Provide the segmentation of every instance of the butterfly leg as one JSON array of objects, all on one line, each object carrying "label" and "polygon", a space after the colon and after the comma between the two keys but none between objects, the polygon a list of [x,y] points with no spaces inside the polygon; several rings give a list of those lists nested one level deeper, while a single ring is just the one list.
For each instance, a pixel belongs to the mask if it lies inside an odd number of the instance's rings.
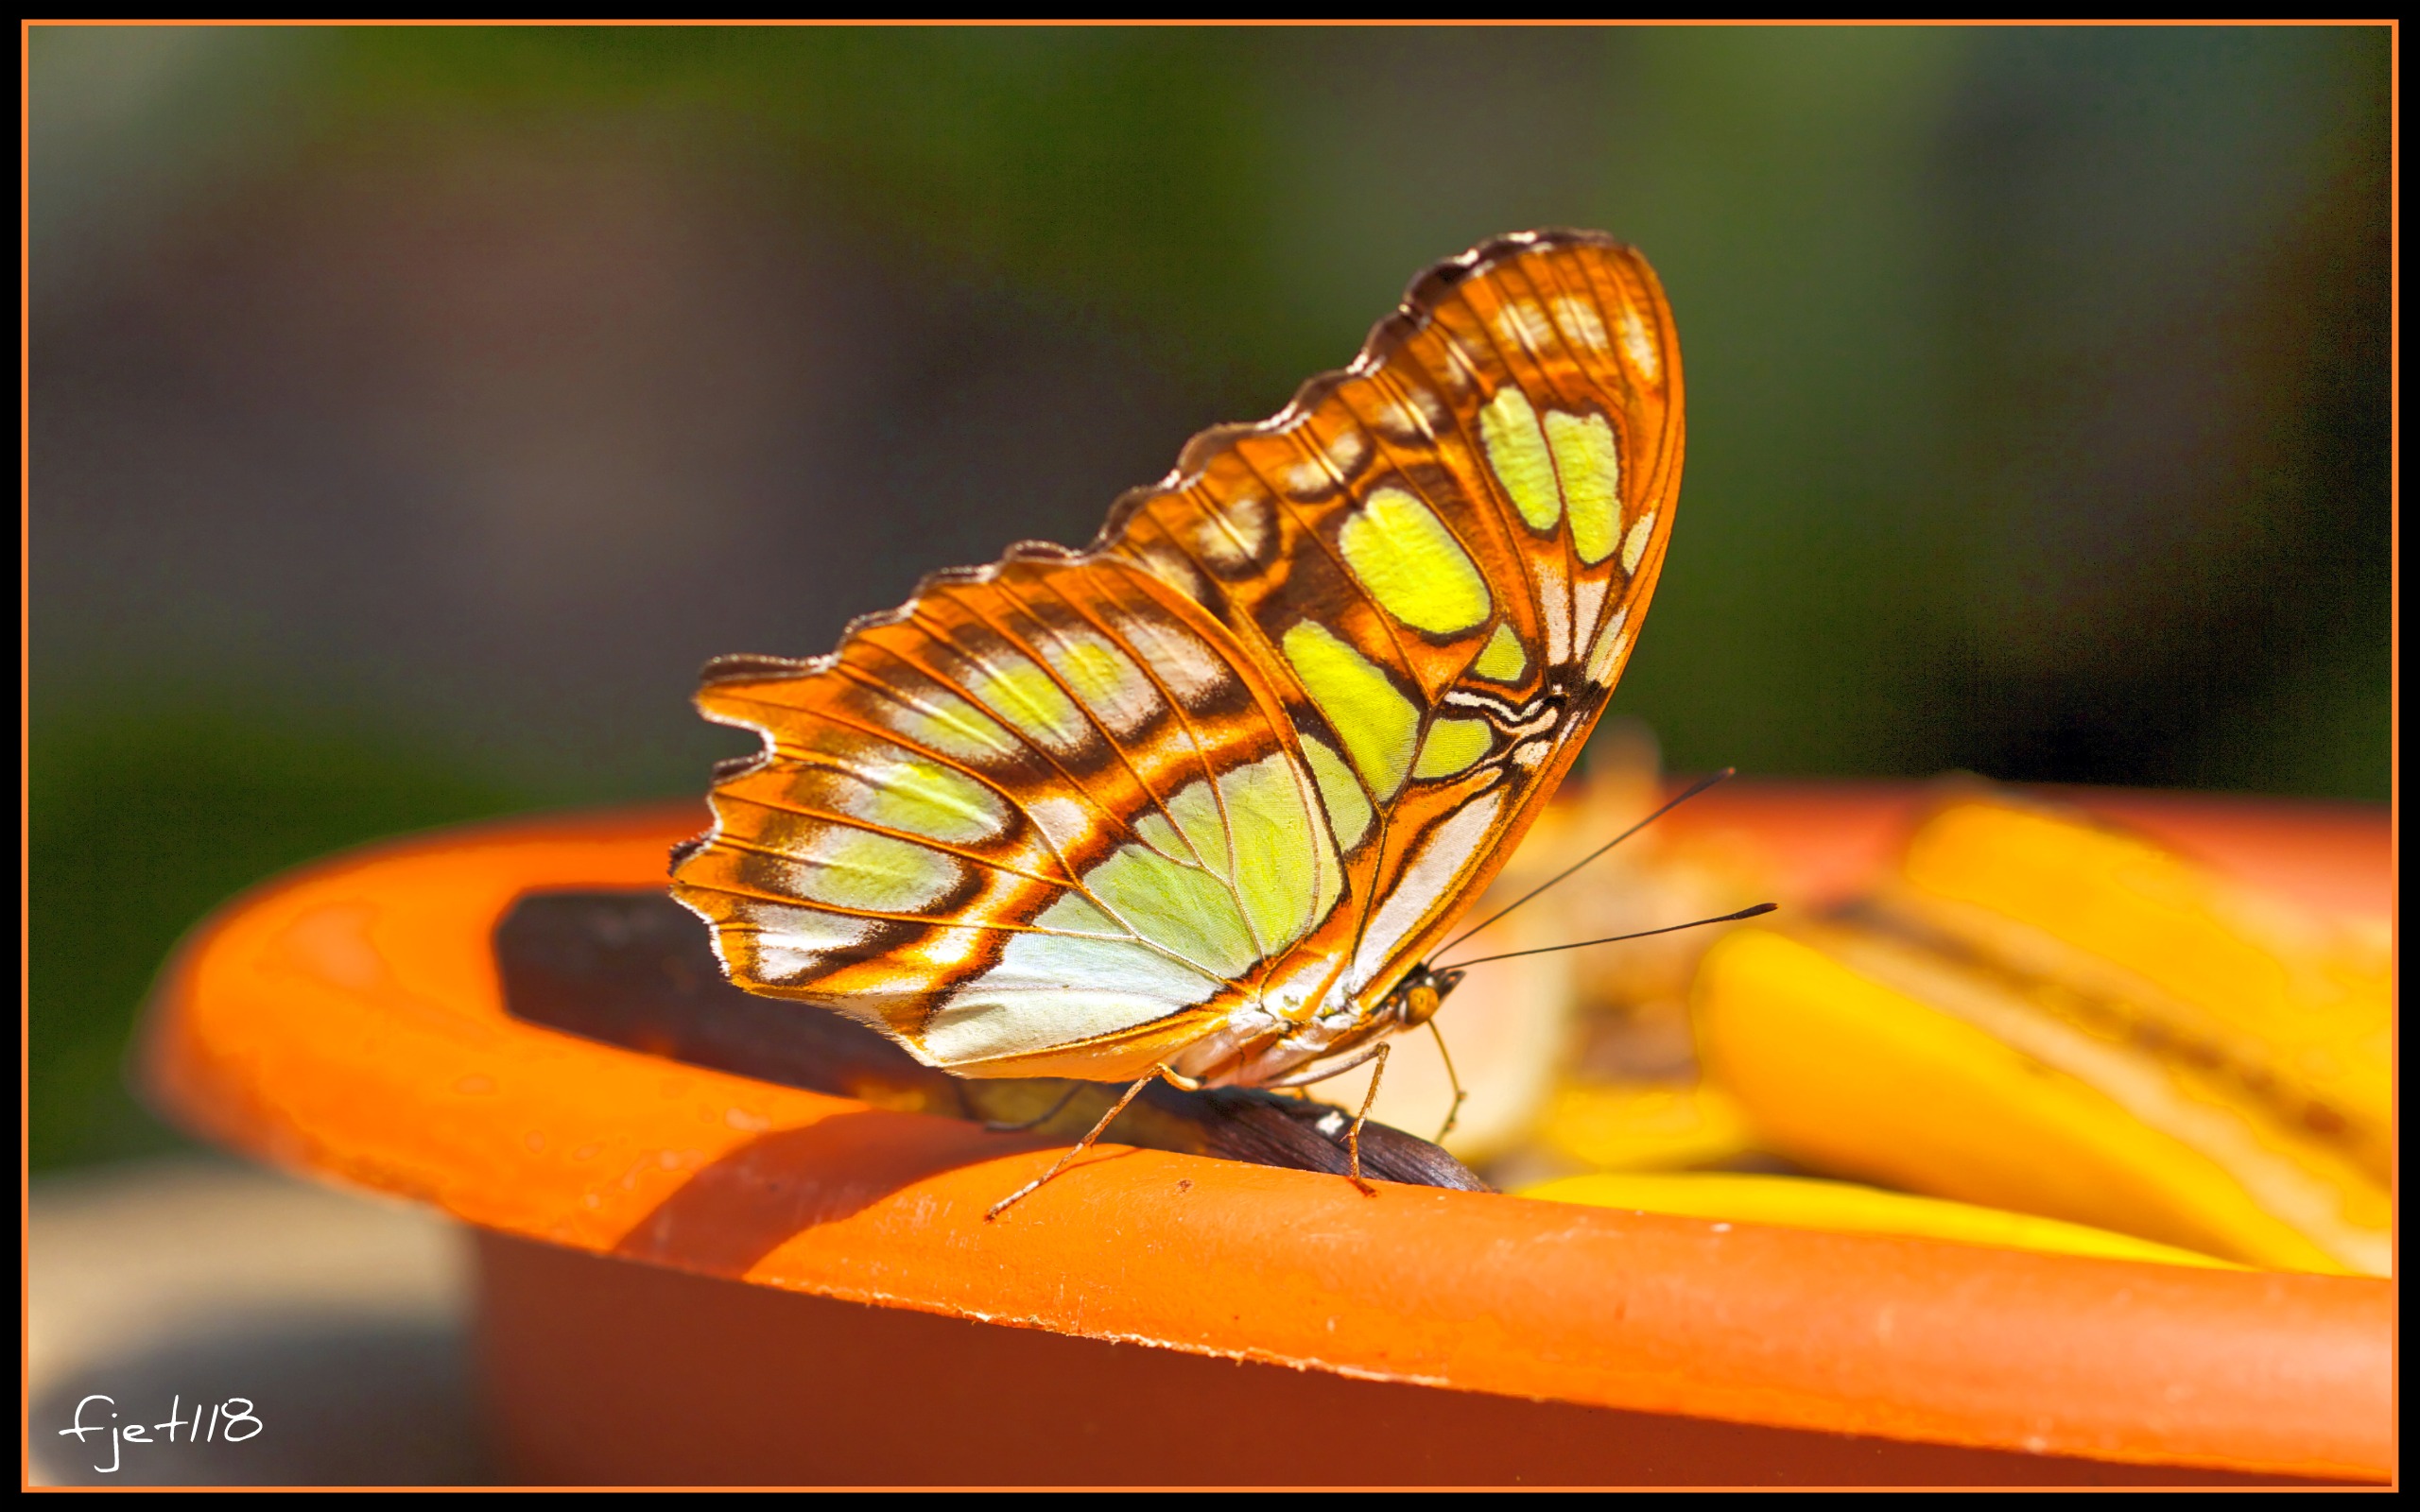
[{"label": "butterfly leg", "polygon": [[1375,1192],[1360,1175],[1359,1135],[1374,1101],[1383,1074],[1383,1066],[1392,1047],[1388,1041],[1377,1041],[1340,1063],[1316,1067],[1311,1071],[1267,1084],[1265,1090],[1293,1090],[1336,1077],[1375,1059],[1377,1065],[1360,1108],[1348,1129],[1347,1142],[1349,1157],[1348,1178],[1366,1195],[1375,1195]]},{"label": "butterfly leg", "polygon": [[1453,1093],[1453,1102],[1435,1141],[1440,1143],[1456,1128],[1460,1109],[1468,1095],[1461,1084],[1443,1036],[1433,1017],[1428,1023],[1437,1043],[1446,1070]]},{"label": "butterfly leg", "polygon": [[1383,1041],[1376,1048],[1373,1076],[1361,1106],[1348,1132],[1349,1179],[1365,1196],[1375,1196],[1375,1191],[1362,1177],[1359,1137],[1383,1078],[1383,1072],[1392,1045]]},{"label": "butterfly leg", "polygon": [[1065,1092],[1044,1112],[1030,1119],[1011,1122],[997,1121],[985,1121],[982,1126],[989,1132],[1025,1132],[1047,1124],[1066,1108],[1087,1083],[1074,1080]]},{"label": "butterfly leg", "polygon": [[1090,1148],[1106,1129],[1125,1109],[1146,1086],[1164,1075],[1180,1086],[1191,1078],[1183,1078],[1162,1067],[1155,1067],[1151,1072],[1136,1079],[1076,1145],[1063,1153],[1054,1164],[1040,1177],[1021,1187],[993,1206],[985,1214],[985,1222],[995,1220],[1003,1211],[1050,1180],[1077,1158]]}]

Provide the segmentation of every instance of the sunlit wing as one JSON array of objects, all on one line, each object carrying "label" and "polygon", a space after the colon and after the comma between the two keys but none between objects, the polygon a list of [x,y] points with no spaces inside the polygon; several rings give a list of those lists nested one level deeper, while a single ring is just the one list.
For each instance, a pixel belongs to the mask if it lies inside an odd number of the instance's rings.
[{"label": "sunlit wing", "polygon": [[714,829],[676,856],[674,893],[711,922],[732,979],[752,990],[832,1006],[882,1027],[925,1061],[965,1074],[1132,1078],[1161,1063],[1217,1083],[1260,1084],[1334,1055],[1374,1030],[1370,1011],[1487,885],[1578,751],[1626,662],[1665,553],[1682,455],[1681,378],[1669,311],[1644,259],[1595,233],[1553,232],[1495,241],[1425,273],[1348,369],[1311,380],[1277,418],[1197,436],[1167,480],[1125,496],[1085,551],[1024,544],[992,566],[934,575],[903,609],[857,622],[833,655],[806,662],[727,658],[709,666],[699,704],[709,717],[760,732],[765,751],[724,771],[713,793]]}]

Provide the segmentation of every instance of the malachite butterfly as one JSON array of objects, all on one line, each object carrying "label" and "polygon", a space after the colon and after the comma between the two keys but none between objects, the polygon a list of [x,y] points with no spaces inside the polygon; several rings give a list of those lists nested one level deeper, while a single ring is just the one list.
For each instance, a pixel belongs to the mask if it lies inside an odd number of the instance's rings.
[{"label": "malachite butterfly", "polygon": [[1581,749],[1634,649],[1668,546],[1683,455],[1682,376],[1673,321],[1657,279],[1639,253],[1598,232],[1542,230],[1493,240],[1424,272],[1347,368],[1311,379],[1275,418],[1196,435],[1164,480],[1123,495],[1089,547],[1020,543],[991,566],[933,573],[904,607],[854,622],[837,652],[806,661],[727,656],[707,665],[698,702],[707,718],[756,732],[763,748],[717,770],[709,832],[675,852],[673,894],[710,923],[730,978],[751,991],[832,1008],[878,1027],[925,1062],[959,1074],[1264,1087],[1303,1084],[1357,1062],[1432,1013],[1455,978],[1419,964],[1493,878]]}]

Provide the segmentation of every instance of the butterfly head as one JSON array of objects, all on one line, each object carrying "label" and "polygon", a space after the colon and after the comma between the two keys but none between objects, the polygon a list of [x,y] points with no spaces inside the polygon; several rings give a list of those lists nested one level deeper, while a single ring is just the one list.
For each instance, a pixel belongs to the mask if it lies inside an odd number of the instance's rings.
[{"label": "butterfly head", "polygon": [[1390,993],[1381,1011],[1391,1013],[1404,1028],[1416,1027],[1429,1021],[1438,1010],[1443,1001],[1463,978],[1464,972],[1459,970],[1433,971],[1425,965],[1416,967],[1401,980]]}]

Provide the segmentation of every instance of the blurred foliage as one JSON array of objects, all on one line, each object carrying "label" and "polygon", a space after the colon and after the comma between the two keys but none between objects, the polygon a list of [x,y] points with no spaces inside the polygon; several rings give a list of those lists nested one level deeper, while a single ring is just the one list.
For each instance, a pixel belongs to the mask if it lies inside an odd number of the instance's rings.
[{"label": "blurred foliage", "polygon": [[[1327,29],[432,27],[220,33],[252,51],[217,71],[219,97],[174,94],[144,129],[160,163],[216,133],[220,177],[480,141],[596,115],[676,123],[720,155],[779,164],[873,244],[949,277],[1107,319],[1222,400],[1202,422],[1271,411],[1306,373],[1340,363],[1418,266],[1492,233],[1537,223],[1601,225],[1648,249],[1672,294],[1689,360],[1688,511],[1620,708],[1657,726],[1674,765],[1785,773],[1927,773],[1962,765],[1999,778],[2187,784],[2381,799],[2389,789],[2388,35],[2380,29],[1711,29],[1428,33]],[[539,802],[636,795],[486,775],[440,738],[415,743],[310,705],[216,699],[202,681],[164,704],[60,702],[37,677],[31,760],[32,1151],[37,1165],[124,1153],[159,1138],[119,1089],[118,1061],[141,990],[178,935],[228,894],[292,863],[367,838]],[[160,196],[169,174],[122,155],[43,175],[58,132],[38,111],[31,129],[38,317],[47,213]],[[2125,377],[2166,363],[2220,391],[2252,386],[2220,436],[2138,404],[2195,404]],[[31,88],[72,77],[63,38],[36,30]]]},{"label": "blurred foliage", "polygon": [[[1680,313],[1691,377],[1687,532],[1623,696],[1683,765],[1838,774],[1972,767],[2000,778],[2235,787],[2383,799],[2388,697],[2386,35],[2375,29],[2039,30],[1705,28],[1476,35],[1459,77],[1384,32],[1327,29],[362,28],[332,37],[327,76],[357,127],[408,115],[633,110],[684,116],[798,165],[906,255],[1112,316],[1215,383],[1238,416],[1272,410],[1308,372],[1338,365],[1419,262],[1524,223],[1601,224],[1650,249]],[[2187,439],[2217,457],[2127,455],[2089,367],[2124,373],[2161,347],[2184,369],[2238,364],[2273,392],[2242,434]],[[2075,583],[2104,536],[2133,531],[2104,591]],[[2264,537],[2231,553],[2183,550],[2172,538],[2217,532]],[[2065,446],[2117,454],[2106,477],[2041,452]],[[2062,532],[2047,518],[2099,512],[2106,525]],[[1561,113],[1522,98],[1521,69]]]},{"label": "blurred foliage", "polygon": [[138,1153],[173,1141],[126,1091],[123,1065],[132,1013],[177,938],[232,893],[285,868],[350,844],[527,806],[530,794],[482,779],[371,728],[333,726],[327,713],[233,699],[129,713],[80,713],[43,720],[32,740],[29,769],[29,1160],[37,1168]]},{"label": "blurred foliage", "polygon": [[1303,333],[1272,320],[1267,221],[1249,208],[1272,198],[1273,160],[1287,146],[1271,120],[1270,57],[1287,46],[1285,34],[1222,29],[728,28],[361,28],[330,38],[329,84],[344,101],[343,119],[376,130],[401,116],[641,110],[692,119],[732,142],[781,153],[857,211],[864,232],[1034,290],[1112,309],[1156,335],[1255,374],[1335,365],[1332,346],[1305,354]]}]

